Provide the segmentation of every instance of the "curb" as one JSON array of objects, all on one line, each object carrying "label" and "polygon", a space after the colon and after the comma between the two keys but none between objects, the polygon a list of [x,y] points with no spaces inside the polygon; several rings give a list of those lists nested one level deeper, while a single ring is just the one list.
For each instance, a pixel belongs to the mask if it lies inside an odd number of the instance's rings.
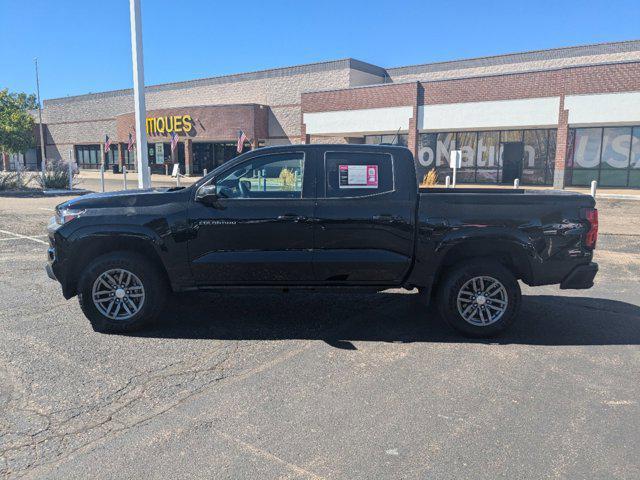
[{"label": "curb", "polygon": [[43,190],[42,193],[45,196],[60,196],[77,195],[79,196],[89,194],[94,192],[84,189],[65,190],[55,189],[48,190]]},{"label": "curb", "polygon": [[596,194],[596,198],[595,196],[596,201],[601,198],[602,199],[612,199],[625,200],[640,201],[640,195],[636,195],[614,194]]},{"label": "curb", "polygon": [[77,195],[79,196],[95,192],[88,190],[46,190],[34,189],[32,190],[16,190],[0,191],[0,197],[29,198],[44,197]]}]

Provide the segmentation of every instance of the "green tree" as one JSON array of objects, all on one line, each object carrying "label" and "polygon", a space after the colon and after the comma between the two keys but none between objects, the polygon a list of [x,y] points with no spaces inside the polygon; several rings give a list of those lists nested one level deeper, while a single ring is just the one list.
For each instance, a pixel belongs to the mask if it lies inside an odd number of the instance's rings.
[{"label": "green tree", "polygon": [[34,94],[16,93],[9,93],[8,89],[0,90],[0,151],[15,153],[21,153],[35,146],[34,129],[35,122],[29,111],[37,108],[37,102]]}]

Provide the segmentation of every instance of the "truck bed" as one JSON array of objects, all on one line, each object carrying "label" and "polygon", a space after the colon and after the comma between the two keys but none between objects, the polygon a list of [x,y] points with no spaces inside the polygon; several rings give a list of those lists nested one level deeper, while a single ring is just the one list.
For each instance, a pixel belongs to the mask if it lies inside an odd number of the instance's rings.
[{"label": "truck bed", "polygon": [[523,188],[516,189],[504,188],[459,188],[429,187],[422,188],[419,188],[419,193],[430,194],[484,194],[507,195],[519,195],[556,196],[561,196],[565,197],[570,196],[580,196],[585,197],[589,195],[563,190],[547,189],[528,190]]},{"label": "truck bed", "polygon": [[[478,188],[419,188],[420,207],[427,207],[435,203],[466,204],[470,207],[484,205],[500,205],[500,212],[487,212],[489,218],[495,218],[496,215],[514,218],[514,212],[516,218],[520,217],[515,211],[522,205],[530,205],[535,208],[526,212],[526,216],[533,214],[535,219],[536,213],[548,215],[549,205],[555,203],[559,209],[569,206],[574,207],[595,207],[595,200],[589,195],[569,191],[548,189],[542,190],[512,189]],[[544,206],[543,211],[534,206]]]}]

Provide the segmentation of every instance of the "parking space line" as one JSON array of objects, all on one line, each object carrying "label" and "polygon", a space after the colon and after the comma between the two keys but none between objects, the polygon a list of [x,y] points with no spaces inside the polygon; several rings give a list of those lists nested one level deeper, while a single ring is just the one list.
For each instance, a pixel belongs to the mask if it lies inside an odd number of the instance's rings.
[{"label": "parking space line", "polygon": [[324,478],[295,464],[287,461],[263,449],[226,433],[215,428],[215,432],[220,436],[230,441],[235,443],[242,448],[255,456],[281,465],[299,476],[316,480],[320,480]]},{"label": "parking space line", "polygon": [[[8,235],[12,235],[14,236],[13,240],[18,239],[23,239],[32,240],[32,241],[46,245],[48,245],[48,242],[42,240],[36,237],[40,237],[43,235],[35,236],[29,236],[23,235],[13,232],[2,230],[0,230],[0,233],[3,233]],[[2,239],[5,240],[12,240],[10,239]]]},{"label": "parking space line", "polygon": [[[23,238],[19,237],[9,237],[5,238],[0,238],[0,242],[5,241],[11,241],[20,240]],[[36,235],[38,236],[34,236],[30,237],[30,239],[35,240],[39,238],[43,238],[48,236],[46,235]]]}]

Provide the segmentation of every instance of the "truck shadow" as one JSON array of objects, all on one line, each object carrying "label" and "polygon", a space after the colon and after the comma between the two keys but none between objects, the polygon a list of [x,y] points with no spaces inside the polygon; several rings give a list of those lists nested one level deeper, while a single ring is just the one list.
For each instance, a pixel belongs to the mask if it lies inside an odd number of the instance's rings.
[{"label": "truck shadow", "polygon": [[434,308],[423,307],[412,294],[384,292],[376,294],[246,294],[192,294],[176,296],[162,314],[156,326],[134,334],[145,337],[232,340],[276,340],[299,339],[321,340],[339,349],[357,349],[352,342],[367,341],[410,343],[419,342],[478,343],[547,345],[640,345],[640,306],[623,302],[598,298],[543,295],[539,296],[524,296],[521,317],[504,335],[491,339],[470,339],[460,336],[438,317]]}]

